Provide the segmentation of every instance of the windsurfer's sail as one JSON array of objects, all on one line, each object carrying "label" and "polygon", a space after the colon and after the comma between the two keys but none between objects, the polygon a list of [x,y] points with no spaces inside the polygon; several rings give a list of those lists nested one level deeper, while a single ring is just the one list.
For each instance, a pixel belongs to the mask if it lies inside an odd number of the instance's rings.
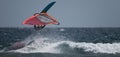
[{"label": "windsurfer's sail", "polygon": [[32,16],[28,18],[24,21],[23,20],[23,24],[29,25],[33,25],[35,29],[39,30],[40,29],[44,28],[46,25],[50,24],[54,24],[59,25],[60,24],[54,17],[50,16],[47,12],[56,2],[54,2],[56,1],[52,2],[45,7],[40,13],[37,13]]}]

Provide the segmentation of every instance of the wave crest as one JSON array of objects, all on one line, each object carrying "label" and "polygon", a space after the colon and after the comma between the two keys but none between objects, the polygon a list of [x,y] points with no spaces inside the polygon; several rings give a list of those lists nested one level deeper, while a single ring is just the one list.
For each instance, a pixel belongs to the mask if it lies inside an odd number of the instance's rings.
[{"label": "wave crest", "polygon": [[98,53],[104,53],[113,54],[120,53],[120,43],[93,43],[79,42],[67,41],[61,40],[59,41],[54,39],[46,38],[45,38],[41,37],[43,38],[38,38],[32,39],[35,41],[21,49],[15,50],[14,52],[29,53],[39,53],[37,52],[44,53],[85,53],[89,52]]}]

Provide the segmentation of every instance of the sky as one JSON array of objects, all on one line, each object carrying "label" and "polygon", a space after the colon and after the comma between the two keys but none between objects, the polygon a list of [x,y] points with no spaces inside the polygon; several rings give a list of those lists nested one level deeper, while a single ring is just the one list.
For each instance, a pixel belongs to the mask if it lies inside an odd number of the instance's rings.
[{"label": "sky", "polygon": [[56,5],[55,3],[54,5],[48,12],[48,13],[56,18],[60,23],[60,25],[59,26],[55,25],[49,25],[46,27],[120,27],[120,0],[0,0],[0,27],[30,27],[32,26],[23,25],[22,22],[27,18],[31,16],[35,13],[38,13],[39,12],[46,6],[51,2],[54,1],[56,1]]}]

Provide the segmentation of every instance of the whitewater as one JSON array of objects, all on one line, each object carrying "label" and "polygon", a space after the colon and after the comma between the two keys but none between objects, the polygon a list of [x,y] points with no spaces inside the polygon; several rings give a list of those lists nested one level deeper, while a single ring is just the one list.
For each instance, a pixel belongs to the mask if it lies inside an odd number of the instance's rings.
[{"label": "whitewater", "polygon": [[[72,53],[72,52],[76,53],[77,51],[77,53],[82,52],[87,52],[98,53],[102,53],[113,54],[120,53],[120,43],[95,43],[81,42],[76,42],[68,40],[60,40],[53,38],[52,39],[48,37],[33,36],[32,35],[33,38],[32,39],[30,38],[29,37],[25,40],[21,42],[27,43],[26,44],[26,46],[23,48],[17,50],[11,51],[13,52],[28,53]],[[27,45],[29,41],[30,43],[31,39],[33,42],[31,44]]]}]

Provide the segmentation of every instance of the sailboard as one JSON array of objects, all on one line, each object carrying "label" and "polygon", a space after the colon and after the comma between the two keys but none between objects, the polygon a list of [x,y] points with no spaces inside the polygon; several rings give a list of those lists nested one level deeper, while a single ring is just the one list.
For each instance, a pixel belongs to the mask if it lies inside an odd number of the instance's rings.
[{"label": "sailboard", "polygon": [[58,20],[46,12],[56,3],[55,1],[50,3],[39,13],[36,13],[32,16],[31,16],[23,21],[24,26],[25,25],[29,25],[34,26],[35,29],[38,30],[42,29],[43,28],[47,25],[52,24],[58,25],[61,24],[57,21]]}]

